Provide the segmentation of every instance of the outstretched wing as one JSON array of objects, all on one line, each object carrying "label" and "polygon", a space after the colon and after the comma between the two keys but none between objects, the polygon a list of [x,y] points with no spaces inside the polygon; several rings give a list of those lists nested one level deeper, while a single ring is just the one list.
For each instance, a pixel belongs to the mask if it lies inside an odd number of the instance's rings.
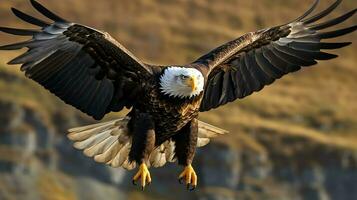
[{"label": "outstretched wing", "polygon": [[108,112],[121,110],[125,107],[130,108],[133,104],[142,85],[141,85],[152,73],[151,68],[142,63],[108,34],[96,30],[85,26],[69,22],[61,18],[44,7],[34,0],[30,0],[31,3],[35,9],[54,22],[50,23],[41,20],[26,14],[14,8],[11,9],[15,15],[24,21],[42,28],[34,30],[0,27],[0,31],[15,35],[32,36],[32,39],[19,43],[1,46],[0,50],[15,50],[27,47],[29,51],[10,61],[9,64],[22,64],[21,70],[25,72],[26,76],[34,80],[59,97],[64,101],[96,119],[100,119]]},{"label": "outstretched wing", "polygon": [[357,26],[354,26],[343,29],[324,32],[322,30],[338,24],[346,20],[355,14],[355,9],[337,18],[320,23],[315,23],[330,13],[340,4],[342,0],[338,0],[325,10],[313,16],[309,17],[320,1],[316,0],[312,7],[302,16],[292,22],[287,24],[250,33],[219,47],[208,54],[198,59],[196,63],[204,64],[208,69],[209,73],[204,96],[200,110],[207,111],[238,99],[243,98],[257,91],[272,83],[286,74],[297,71],[304,67],[317,64],[317,60],[327,60],[338,57],[335,55],[323,52],[322,50],[329,49],[336,49],[344,47],[352,43],[349,42],[337,43],[331,43],[321,42],[325,39],[335,38],[352,32],[356,30]]}]

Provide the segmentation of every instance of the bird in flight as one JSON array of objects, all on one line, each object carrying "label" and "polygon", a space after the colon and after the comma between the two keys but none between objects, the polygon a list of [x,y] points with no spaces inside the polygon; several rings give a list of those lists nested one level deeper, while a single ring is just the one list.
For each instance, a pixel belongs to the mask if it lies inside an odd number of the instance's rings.
[{"label": "bird in flight", "polygon": [[126,117],[112,121],[76,128],[69,130],[68,138],[74,141],[74,147],[84,151],[85,155],[93,158],[97,162],[130,170],[138,167],[138,172],[133,178],[133,184],[139,183],[143,189],[152,182],[149,167],[161,167],[168,162],[176,162],[185,167],[178,179],[192,191],[197,185],[197,176],[192,164],[196,148],[206,145],[212,138],[226,133],[226,131],[198,120],[199,113],[207,111],[248,96],[261,90],[286,74],[314,65],[320,60],[329,60],[338,56],[323,51],[337,49],[350,45],[350,42],[333,42],[325,40],[339,37],[356,31],[357,25],[341,29],[324,30],[341,23],[353,16],[357,10],[355,9],[337,18],[319,21],[331,13],[343,0],[338,0],[321,12],[312,15],[320,0],[315,0],[311,8],[299,18],[285,24],[248,33],[217,48],[187,65],[172,65],[162,66],[146,64],[137,58],[106,32],[100,31],[87,26],[65,20],[52,12],[35,0],[29,0],[33,7],[50,21],[45,21],[29,15],[15,8],[11,11],[22,20],[39,28],[33,29],[24,29],[0,27],[0,31],[10,34],[24,36],[32,36],[30,40],[1,46],[0,50],[16,50],[25,48],[29,50],[7,63],[13,65],[21,64],[21,69],[27,77],[35,81],[67,103],[98,120],[102,119],[107,113],[120,111],[126,108],[131,110]]}]

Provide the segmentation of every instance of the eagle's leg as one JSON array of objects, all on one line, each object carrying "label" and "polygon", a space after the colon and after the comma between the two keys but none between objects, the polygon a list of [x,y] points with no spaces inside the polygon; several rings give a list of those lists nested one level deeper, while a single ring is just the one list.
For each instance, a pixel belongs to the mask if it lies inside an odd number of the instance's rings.
[{"label": "eagle's leg", "polygon": [[152,119],[149,114],[136,112],[137,113],[133,119],[134,121],[131,122],[133,135],[132,142],[132,146],[129,154],[129,158],[131,162],[136,162],[140,166],[138,172],[133,178],[133,184],[136,185],[137,180],[141,179],[141,186],[143,191],[146,185],[149,185],[151,182],[151,177],[150,173],[146,164],[149,158],[150,153],[152,152],[155,146],[155,137],[154,124]]},{"label": "eagle's leg", "polygon": [[194,119],[180,130],[173,138],[176,144],[175,153],[179,164],[185,166],[184,170],[179,176],[179,181],[181,184],[184,180],[188,190],[194,190],[197,185],[197,177],[196,173],[191,165],[194,157],[197,144],[198,132],[198,119]]}]

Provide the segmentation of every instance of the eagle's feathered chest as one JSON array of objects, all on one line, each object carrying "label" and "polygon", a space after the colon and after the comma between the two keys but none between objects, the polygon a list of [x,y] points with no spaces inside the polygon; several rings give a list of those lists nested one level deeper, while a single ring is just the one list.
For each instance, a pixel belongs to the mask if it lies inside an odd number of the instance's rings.
[{"label": "eagle's feathered chest", "polygon": [[202,94],[194,98],[190,99],[170,98],[161,94],[159,89],[156,87],[150,89],[146,92],[144,97],[139,104],[139,108],[142,112],[146,112],[151,114],[154,119],[155,123],[156,134],[167,139],[174,135],[178,131],[190,121],[198,116],[199,109],[201,100],[202,100]]}]

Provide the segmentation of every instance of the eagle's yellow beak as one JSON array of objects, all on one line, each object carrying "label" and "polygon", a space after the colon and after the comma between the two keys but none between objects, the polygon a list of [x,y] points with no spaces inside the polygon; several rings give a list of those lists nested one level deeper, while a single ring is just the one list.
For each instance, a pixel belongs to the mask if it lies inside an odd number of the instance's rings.
[{"label": "eagle's yellow beak", "polygon": [[187,78],[186,82],[187,86],[189,86],[192,90],[192,91],[196,90],[196,86],[197,86],[196,82],[197,82],[195,77],[190,77],[188,78]]}]

